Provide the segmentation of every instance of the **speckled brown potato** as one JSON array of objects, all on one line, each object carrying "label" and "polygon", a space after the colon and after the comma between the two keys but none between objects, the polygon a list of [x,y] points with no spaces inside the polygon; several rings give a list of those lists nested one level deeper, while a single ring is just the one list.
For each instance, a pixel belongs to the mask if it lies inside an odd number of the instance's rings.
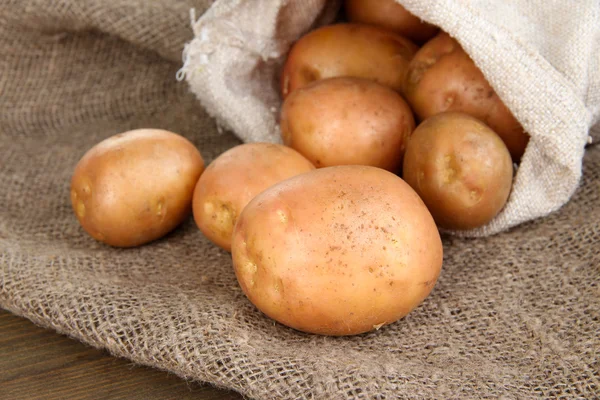
[{"label": "speckled brown potato", "polygon": [[312,31],[302,37],[292,46],[285,63],[281,76],[281,91],[283,98],[293,91],[314,81],[326,78],[341,76],[352,76],[373,80],[397,90],[401,90],[409,62],[418,49],[413,42],[397,34],[383,29],[368,25],[348,23],[340,23],[322,27]]},{"label": "speckled brown potato", "polygon": [[71,200],[73,209],[84,230],[97,240],[116,247],[130,247],[144,244],[166,235],[190,215],[194,187],[204,168],[204,161],[198,149],[187,139],[169,131],[154,129],[138,129],[113,136],[92,147],[78,162],[71,180]]},{"label": "speckled brown potato", "polygon": [[513,175],[513,167],[510,155],[505,145],[497,134],[482,122],[464,113],[448,112],[435,115],[424,121],[417,127],[408,143],[404,161],[403,177],[416,191],[420,195],[440,227],[453,230],[463,230],[476,228],[485,225],[499,213],[505,204],[511,191]]},{"label": "speckled brown potato", "polygon": [[249,201],[262,191],[275,184],[290,177],[316,169],[309,161],[296,151],[283,145],[266,143],[248,143],[233,147],[222,154],[209,164],[206,170],[198,181],[194,192],[193,203],[193,213],[196,224],[206,237],[214,243],[227,251],[231,250],[231,238],[236,219]]},{"label": "speckled brown potato", "polygon": [[365,166],[339,166],[319,169],[287,180],[264,191],[250,202],[242,213],[235,228],[232,244],[232,253],[235,272],[242,289],[252,303],[267,316],[297,330],[324,335],[352,335],[378,329],[403,317],[417,307],[431,292],[441,271],[443,250],[439,234],[431,215],[417,194],[399,177],[382,169]]},{"label": "speckled brown potato", "polygon": [[395,172],[401,166],[406,143],[415,126],[414,118],[411,109],[402,97],[392,89],[369,80],[358,78],[341,77],[321,80],[295,91],[284,101],[281,116],[281,130],[284,143],[295,149],[309,159],[317,167],[341,165],[370,165]]},{"label": "speckled brown potato", "polygon": [[406,77],[405,96],[417,116],[422,120],[444,111],[457,111],[467,113],[483,121],[489,126],[500,136],[507,146],[515,162],[519,161],[526,148],[528,137],[519,123],[495,92],[481,72],[458,42],[445,33],[440,33],[424,45],[411,61],[408,73]]},{"label": "speckled brown potato", "polygon": [[369,24],[381,27],[397,33],[408,38],[417,43],[423,43],[432,38],[439,30],[436,26],[426,23],[408,11],[400,4],[394,0],[346,0],[344,4],[346,16],[350,22]]}]

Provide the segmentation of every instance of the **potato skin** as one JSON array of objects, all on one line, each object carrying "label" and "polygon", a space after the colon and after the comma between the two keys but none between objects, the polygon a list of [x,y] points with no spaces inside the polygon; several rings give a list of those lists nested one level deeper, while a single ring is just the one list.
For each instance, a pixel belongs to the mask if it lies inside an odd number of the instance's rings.
[{"label": "potato skin", "polygon": [[415,126],[412,111],[404,99],[394,90],[372,81],[360,78],[340,77],[320,80],[295,91],[286,98],[282,107],[280,126],[284,144],[295,149],[306,157],[317,167],[341,165],[369,165],[392,171],[398,170],[401,165],[406,143]]},{"label": "potato skin", "polygon": [[402,89],[408,65],[418,48],[413,42],[392,32],[372,26],[352,23],[338,23],[313,30],[299,39],[292,47],[287,57],[281,76],[281,91],[283,99],[293,91],[310,83],[317,80],[339,76],[354,76],[373,80],[399,91]]},{"label": "potato skin", "polygon": [[304,332],[337,336],[358,334],[380,328],[405,316],[428,296],[436,282],[441,270],[443,251],[440,236],[431,215],[417,194],[399,177],[382,169],[365,166],[338,166],[319,169],[287,180],[264,191],[249,203],[239,218],[234,231],[232,253],[235,272],[242,289],[252,303],[267,316],[285,325]]},{"label": "potato skin", "polygon": [[439,29],[435,26],[425,22],[420,19],[394,0],[346,0],[344,4],[346,16],[350,22],[369,24],[377,26],[397,33],[419,44],[423,43],[430,39],[438,33]]},{"label": "potato skin", "polygon": [[411,61],[407,75],[404,91],[405,96],[415,113],[421,121],[440,112],[451,111],[464,112],[484,122],[500,136],[507,146],[515,162],[519,161],[525,150],[529,138],[523,128],[495,92],[482,73],[456,40],[452,38],[446,33],[442,32],[425,44]]},{"label": "potato skin", "polygon": [[77,164],[71,182],[71,201],[73,209],[84,230],[97,240],[116,247],[133,247],[153,241],[167,234],[190,215],[194,187],[204,168],[204,161],[198,149],[187,139],[175,133],[157,129],[136,129],[107,138],[87,151]]},{"label": "potato skin", "polygon": [[416,129],[408,144],[404,160],[403,177],[421,197],[432,214],[438,226],[445,229],[460,230],[472,229],[485,225],[499,213],[505,204],[511,191],[513,175],[513,165],[507,148],[498,135],[482,122],[464,113],[446,112],[431,117],[420,124]]},{"label": "potato skin", "polygon": [[206,237],[221,248],[230,251],[231,247],[231,238],[237,217],[251,199],[270,186],[288,178],[315,169],[309,161],[296,151],[283,145],[267,143],[248,143],[233,147],[220,155],[208,165],[195,187],[193,201],[193,213],[196,224]]}]

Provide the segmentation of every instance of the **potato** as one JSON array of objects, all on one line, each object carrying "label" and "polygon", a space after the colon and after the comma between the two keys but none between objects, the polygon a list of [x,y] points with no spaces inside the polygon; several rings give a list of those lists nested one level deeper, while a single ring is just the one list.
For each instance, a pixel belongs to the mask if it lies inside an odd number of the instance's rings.
[{"label": "potato", "polygon": [[444,112],[429,118],[417,127],[408,143],[404,161],[403,174],[405,181],[415,189],[427,206],[439,227],[454,230],[463,230],[475,228],[485,225],[499,213],[505,204],[511,191],[513,172],[513,165],[507,148],[498,135],[482,122],[464,113],[452,112]]},{"label": "potato", "polygon": [[284,144],[293,148],[302,154],[318,167],[353,164],[376,166],[393,172],[401,166],[406,142],[415,127],[414,119],[411,109],[402,97],[392,89],[372,81],[360,78],[340,77],[321,80],[295,91],[286,98],[282,107],[280,126]]},{"label": "potato", "polygon": [[199,151],[190,141],[179,135],[168,131],[155,129],[138,129],[116,135],[102,141],[87,151],[77,164],[71,182],[71,200],[73,209],[83,229],[97,240],[116,247],[129,247],[141,245],[162,237],[172,230],[191,214],[191,204],[194,187],[204,168],[204,161]]},{"label": "potato", "polygon": [[408,74],[406,75],[405,96],[414,111],[421,121],[440,112],[449,111],[465,112],[484,122],[501,137],[507,146],[515,162],[519,161],[526,148],[528,137],[521,125],[512,114],[495,92],[482,73],[463,49],[458,42],[445,33],[440,33],[421,48],[410,63]]},{"label": "potato", "polygon": [[401,91],[409,62],[418,49],[416,45],[406,38],[383,29],[367,25],[347,23],[339,23],[318,28],[301,37],[292,47],[287,57],[281,76],[281,91],[283,98],[296,89],[304,86],[314,81],[326,78],[341,76],[349,76],[360,77],[373,80]]},{"label": "potato", "polygon": [[366,166],[337,166],[319,169],[289,179],[266,190],[253,199],[242,212],[235,227],[232,244],[232,255],[235,272],[243,292],[256,307],[269,317],[285,325],[304,332],[335,336],[359,334],[393,323],[413,310],[429,295],[441,271],[443,251],[440,236],[431,215],[417,194],[399,177],[382,169]]},{"label": "potato", "polygon": [[194,192],[193,203],[193,213],[196,224],[206,237],[214,243],[227,251],[231,250],[231,237],[237,217],[242,211],[248,202],[259,193],[271,186],[290,177],[316,169],[311,163],[296,151],[283,145],[266,143],[249,143],[236,146],[223,153],[208,165],[206,170],[198,181]]},{"label": "potato", "polygon": [[346,17],[351,22],[375,25],[388,30],[393,31],[417,43],[423,43],[430,39],[438,33],[438,28],[423,21],[408,11],[400,4],[393,0],[346,0],[344,4]]}]

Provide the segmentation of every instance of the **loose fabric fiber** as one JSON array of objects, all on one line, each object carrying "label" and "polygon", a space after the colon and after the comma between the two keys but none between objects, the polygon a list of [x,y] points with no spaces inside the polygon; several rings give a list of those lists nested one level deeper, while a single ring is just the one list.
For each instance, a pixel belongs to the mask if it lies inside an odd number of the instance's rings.
[{"label": "loose fabric fiber", "polygon": [[[570,201],[557,211],[491,236],[475,239],[444,235],[444,265],[439,281],[424,303],[402,320],[365,335],[337,338],[303,334],[266,319],[244,296],[233,273],[230,255],[208,242],[190,219],[164,239],[133,249],[115,249],[97,242],[82,231],[70,207],[69,180],[78,159],[93,145],[115,133],[142,127],[163,128],[182,134],[198,146],[207,162],[243,140],[232,130],[219,131],[218,124],[185,82],[176,81],[184,46],[195,38],[189,24],[189,10],[194,7],[198,18],[213,2],[185,0],[2,0],[0,10],[0,306],[38,324],[137,363],[166,370],[185,378],[235,390],[252,399],[469,399],[597,398],[600,392],[600,289],[600,147],[590,144],[584,155],[582,180]],[[546,136],[561,135],[563,113],[533,118],[529,127],[555,120],[557,125]],[[323,3],[309,2],[322,11],[302,17],[307,27],[329,18]],[[527,157],[531,163],[546,154],[541,136]],[[271,18],[269,12],[256,8],[256,14]],[[496,81],[500,93],[512,93]],[[582,1],[560,12],[591,3]],[[418,2],[405,2],[419,12]],[[462,30],[459,23],[445,27]],[[562,174],[553,181],[562,185]]]}]

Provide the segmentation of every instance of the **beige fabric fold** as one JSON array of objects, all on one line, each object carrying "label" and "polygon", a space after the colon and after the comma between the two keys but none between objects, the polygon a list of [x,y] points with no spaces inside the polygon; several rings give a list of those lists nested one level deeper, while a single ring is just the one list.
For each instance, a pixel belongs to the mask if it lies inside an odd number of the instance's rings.
[{"label": "beige fabric fold", "polygon": [[[471,237],[492,235],[531,220],[548,215],[563,206],[570,198],[580,182],[581,164],[585,146],[590,139],[589,132],[600,116],[600,3],[596,0],[569,2],[537,0],[486,1],[468,2],[456,0],[399,0],[405,7],[423,19],[440,27],[459,41],[532,138],[519,166],[508,203],[499,215],[484,227],[454,234]],[[312,22],[323,14],[323,1],[307,1],[237,0],[233,1],[217,1],[213,9],[193,23],[195,38],[185,47],[183,72],[192,90],[211,114],[244,141],[267,141],[280,142],[280,130],[277,122],[281,100],[276,83],[279,69],[293,40],[317,25]],[[336,1],[327,3],[333,8],[340,4]]]}]

